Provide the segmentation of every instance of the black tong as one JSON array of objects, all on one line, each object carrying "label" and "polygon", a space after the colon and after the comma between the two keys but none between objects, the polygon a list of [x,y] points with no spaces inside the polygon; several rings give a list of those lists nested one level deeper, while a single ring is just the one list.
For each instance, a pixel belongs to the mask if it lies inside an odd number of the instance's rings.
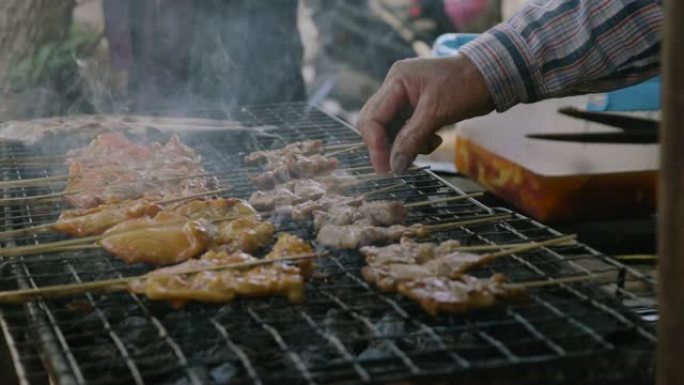
[{"label": "black tong", "polygon": [[656,120],[644,118],[621,115],[584,111],[571,107],[567,107],[557,110],[561,114],[588,121],[607,125],[613,127],[620,128],[622,132],[598,132],[576,133],[545,133],[531,134],[525,135],[529,138],[536,139],[560,141],[586,143],[642,144],[651,144],[658,143],[658,129],[660,123]]}]

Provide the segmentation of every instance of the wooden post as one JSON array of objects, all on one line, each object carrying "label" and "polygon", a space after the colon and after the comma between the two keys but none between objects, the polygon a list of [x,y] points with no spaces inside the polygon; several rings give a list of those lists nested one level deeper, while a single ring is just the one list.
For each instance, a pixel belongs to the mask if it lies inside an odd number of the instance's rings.
[{"label": "wooden post", "polygon": [[663,81],[663,115],[661,131],[661,165],[659,181],[659,224],[658,228],[659,240],[658,248],[659,256],[659,285],[658,296],[660,316],[658,326],[657,385],[684,385],[684,365],[681,360],[684,355],[684,0],[666,0],[664,14],[662,67]]}]

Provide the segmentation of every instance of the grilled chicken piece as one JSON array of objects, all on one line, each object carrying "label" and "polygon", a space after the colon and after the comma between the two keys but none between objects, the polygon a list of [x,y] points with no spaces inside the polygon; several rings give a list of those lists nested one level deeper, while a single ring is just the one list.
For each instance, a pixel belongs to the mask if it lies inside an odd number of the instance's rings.
[{"label": "grilled chicken piece", "polygon": [[323,150],[323,142],[320,140],[310,140],[306,141],[300,141],[291,143],[282,148],[268,151],[260,151],[252,152],[244,158],[245,165],[256,165],[263,162],[267,162],[272,160],[276,161],[288,155],[294,154],[301,155],[307,155],[322,154]]},{"label": "grilled chicken piece", "polygon": [[173,213],[192,219],[202,218],[238,216],[246,216],[257,215],[258,213],[248,202],[235,198],[218,198],[214,199],[197,199],[187,202],[182,202],[171,208]]},{"label": "grilled chicken piece", "polygon": [[77,164],[82,168],[97,168],[106,166],[119,165],[129,166],[143,164],[153,155],[150,147],[135,144],[131,142],[124,136],[116,133],[105,133],[97,136],[88,146],[78,149],[72,150],[67,153],[67,165]]},{"label": "grilled chicken piece", "polygon": [[330,173],[338,167],[338,161],[334,158],[326,158],[320,155],[305,156],[303,155],[289,155],[283,159],[281,164],[257,176],[250,178],[253,183],[262,190],[269,190],[275,188],[276,185],[295,179],[310,178]]},{"label": "grilled chicken piece", "polygon": [[53,225],[53,229],[78,237],[102,234],[106,230],[115,225],[129,219],[144,217],[154,217],[162,208],[154,203],[144,199],[133,201],[126,201],[121,203],[101,205],[90,209],[80,209],[66,210],[60,216],[57,222]]},{"label": "grilled chicken piece", "polygon": [[[101,234],[111,227],[126,220],[142,217],[153,217],[163,208],[145,198],[132,201],[126,201],[114,204],[105,204],[89,209],[74,209],[64,211],[53,227],[55,230],[67,233],[73,236],[85,236]],[[249,204],[241,200],[233,198],[218,198],[216,199],[195,199],[191,201],[179,203],[174,206],[163,209],[191,219],[252,215],[258,214]]]},{"label": "grilled chicken piece", "polygon": [[161,265],[178,263],[200,255],[210,244],[215,229],[213,225],[203,220],[189,220],[185,217],[175,214],[162,211],[153,218],[146,217],[125,221],[111,228],[104,233],[104,238],[99,242],[107,251],[129,263],[136,263],[140,262]]},{"label": "grilled chicken piece", "polygon": [[463,275],[456,279],[451,279],[443,277],[429,277],[403,282],[398,285],[398,291],[405,296],[418,303],[427,312],[432,315],[436,315],[440,313],[464,313],[471,310],[493,306],[497,300],[510,300],[524,297],[524,289],[505,285],[505,276],[497,274],[489,278],[482,279],[467,275]]},{"label": "grilled chicken piece", "polygon": [[341,226],[335,225],[323,225],[317,235],[316,241],[322,245],[338,249],[355,249],[361,246],[373,245],[377,244],[388,243],[400,240],[403,236],[412,237],[424,237],[429,235],[429,231],[425,226],[418,224],[409,226],[395,225],[388,227],[382,227],[374,226],[364,221],[361,221],[354,224]]},{"label": "grilled chicken piece", "polygon": [[64,192],[64,200],[74,207],[86,209],[95,207],[104,203],[113,203],[140,198],[144,191],[143,180],[140,172],[136,170],[110,166],[97,169],[87,169],[81,170],[80,164],[74,164],[70,167],[74,174],[70,173],[69,180]]},{"label": "grilled chicken piece", "polygon": [[259,221],[256,217],[251,216],[236,219],[228,222],[223,222],[218,225],[217,231],[212,241],[212,245],[221,245],[225,248],[231,250],[239,250],[251,253],[255,252],[259,249],[271,243],[274,235],[274,227],[271,223]]},{"label": "grilled chicken piece", "polygon": [[326,225],[351,225],[362,220],[374,226],[387,226],[396,225],[402,223],[406,217],[407,213],[406,208],[402,202],[394,201],[373,201],[369,202],[364,202],[360,205],[350,205],[343,202],[331,206],[325,211],[320,211],[314,212],[314,227],[319,230]]},{"label": "grilled chicken piece", "polygon": [[163,146],[157,143],[150,146],[141,146],[133,144],[120,135],[114,134],[99,135],[89,146],[82,149],[69,152],[67,161],[69,165],[69,181],[65,191],[65,200],[76,208],[91,208],[99,205],[143,198],[150,200],[156,200],[164,198],[179,197],[206,192],[216,187],[216,178],[192,178],[192,175],[204,175],[200,157],[190,148],[182,144],[175,135]]},{"label": "grilled chicken piece", "polygon": [[[278,295],[284,296],[293,302],[302,302],[304,295],[304,282],[311,264],[308,260],[295,264],[279,262],[239,270],[235,269],[215,270],[186,274],[177,273],[200,268],[255,261],[259,259],[243,252],[233,252],[223,249],[209,251],[196,260],[191,260],[178,265],[157,270],[148,274],[146,278],[137,280],[130,284],[131,291],[147,295],[150,299],[171,301],[175,308],[182,306],[188,301],[215,302],[219,303],[231,301],[237,296],[247,296],[252,297]],[[265,258],[275,259],[312,252],[312,247],[302,240],[289,234],[281,234],[272,251]]]}]

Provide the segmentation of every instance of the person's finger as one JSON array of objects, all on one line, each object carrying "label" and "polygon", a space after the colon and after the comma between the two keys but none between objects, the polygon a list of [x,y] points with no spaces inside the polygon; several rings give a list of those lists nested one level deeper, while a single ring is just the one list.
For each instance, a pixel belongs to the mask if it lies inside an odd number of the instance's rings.
[{"label": "person's finger", "polygon": [[418,153],[421,154],[429,154],[433,152],[442,144],[443,140],[439,135],[433,134],[429,137],[429,138],[423,145],[421,148]]},{"label": "person's finger", "polygon": [[390,157],[390,146],[388,134],[388,129],[391,124],[400,114],[401,110],[405,108],[408,100],[405,91],[399,82],[388,80],[381,87],[366,103],[362,109],[358,122],[358,126],[363,138],[367,145],[373,166],[378,173],[387,173],[390,169],[389,159]]},{"label": "person's finger", "polygon": [[413,161],[419,152],[426,147],[432,147],[430,141],[433,134],[439,128],[439,124],[435,119],[435,115],[429,112],[429,104],[426,98],[422,98],[419,102],[412,116],[407,122],[405,126],[400,130],[396,137],[391,151],[390,160],[391,171],[396,174],[402,174],[409,166]]}]

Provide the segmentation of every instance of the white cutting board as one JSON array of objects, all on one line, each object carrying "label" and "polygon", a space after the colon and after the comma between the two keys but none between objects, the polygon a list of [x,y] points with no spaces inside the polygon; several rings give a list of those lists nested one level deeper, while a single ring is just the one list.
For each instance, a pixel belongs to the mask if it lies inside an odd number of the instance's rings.
[{"label": "white cutting board", "polygon": [[[613,131],[617,129],[564,116],[556,112],[559,107],[574,106],[584,110],[588,99],[586,96],[548,100],[539,103],[517,106],[504,113],[494,113],[459,123],[457,127],[458,135],[465,136],[491,152],[509,160],[537,174],[545,176],[564,176],[658,170],[659,160],[659,146],[655,144],[642,145],[632,144],[587,144],[551,141],[525,138],[527,133]],[[658,118],[655,113],[637,113],[637,115],[653,118]]]}]

